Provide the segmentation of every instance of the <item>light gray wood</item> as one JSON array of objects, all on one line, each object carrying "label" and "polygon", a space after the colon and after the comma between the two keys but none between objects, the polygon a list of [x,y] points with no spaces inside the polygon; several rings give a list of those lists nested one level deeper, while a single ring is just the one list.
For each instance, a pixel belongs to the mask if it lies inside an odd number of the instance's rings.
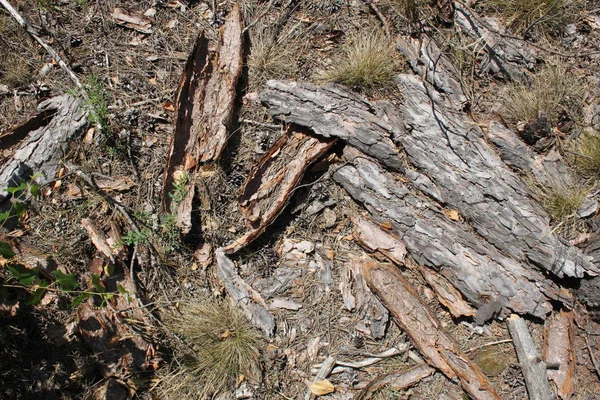
[{"label": "light gray wood", "polygon": [[550,389],[547,377],[546,363],[541,359],[525,322],[522,318],[516,315],[512,315],[508,320],[508,328],[513,341],[524,377],[530,400],[552,400],[556,398]]}]

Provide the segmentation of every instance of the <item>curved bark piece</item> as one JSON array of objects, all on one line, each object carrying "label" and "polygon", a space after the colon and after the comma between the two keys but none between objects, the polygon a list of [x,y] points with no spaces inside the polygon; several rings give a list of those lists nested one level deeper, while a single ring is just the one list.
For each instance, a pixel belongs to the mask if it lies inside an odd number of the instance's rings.
[{"label": "curved bark piece", "polygon": [[477,308],[498,300],[504,307],[520,313],[529,314],[542,318],[552,309],[545,296],[555,299],[559,299],[560,293],[552,281],[536,270],[528,270],[520,263],[503,255],[487,242],[479,239],[473,234],[469,226],[460,221],[452,221],[435,202],[414,193],[400,175],[386,171],[376,163],[355,150],[346,149],[344,156],[350,163],[338,169],[332,178],[346,189],[352,197],[366,208],[377,223],[390,226],[393,234],[406,245],[407,250],[416,261],[437,271],[455,286]]},{"label": "curved bark piece", "polygon": [[371,261],[364,264],[364,273],[367,283],[371,289],[382,301],[389,310],[398,324],[407,334],[415,346],[431,365],[438,369],[450,379],[458,379],[462,387],[475,400],[493,399],[498,400],[502,399],[492,387],[487,378],[476,364],[471,361],[466,354],[462,352],[453,338],[444,331],[440,323],[430,310],[421,301],[418,295],[402,275],[397,267],[390,264],[381,264]]},{"label": "curved bark piece", "polygon": [[39,104],[38,109],[40,115],[33,118],[41,122],[22,125],[33,127],[34,130],[29,132],[28,136],[16,151],[9,161],[4,164],[0,170],[0,202],[4,202],[9,197],[6,188],[19,186],[21,182],[30,180],[33,174],[38,174],[37,183],[44,184],[55,178],[57,172],[62,165],[61,160],[68,148],[70,140],[81,134],[88,122],[87,113],[81,99],[68,95],[60,95],[47,100]]},{"label": "curved bark piece", "polygon": [[[173,190],[174,174],[179,170],[188,172],[191,178],[187,186],[190,193],[194,184],[195,178],[194,173],[199,165],[211,163],[218,159],[226,146],[230,126],[232,122],[237,83],[242,71],[243,61],[242,16],[238,6],[234,5],[220,32],[216,50],[210,51],[208,40],[203,33],[199,34],[193,49],[188,59],[179,84],[176,102],[176,116],[175,129],[164,178],[163,202],[168,209],[171,201],[168,195]],[[180,227],[188,231],[191,226],[191,202],[193,195],[189,196],[178,209],[188,216],[180,221]]]},{"label": "curved bark piece", "polygon": [[[306,126],[319,135],[338,137],[378,160],[389,169],[402,171],[416,187],[439,202],[459,211],[469,222],[478,234],[502,252],[520,262],[528,262],[559,277],[567,276],[581,278],[586,274],[595,275],[600,271],[580,250],[561,242],[552,232],[547,214],[537,202],[529,196],[529,189],[500,159],[483,139],[483,133],[475,121],[455,108],[456,101],[437,92],[417,76],[402,74],[394,79],[404,94],[404,103],[398,106],[383,101],[373,104],[348,93],[336,86],[319,87],[305,83],[269,81],[265,90],[259,96],[273,117]],[[399,152],[400,146],[415,170],[406,167]]]},{"label": "curved bark piece", "polygon": [[335,139],[316,138],[305,133],[301,127],[295,126],[290,126],[286,134],[277,142],[271,148],[251,171],[242,188],[238,201],[241,212],[245,217],[251,230],[224,248],[225,252],[230,253],[235,252],[248,244],[262,234],[268,225],[272,223],[285,207],[295,188],[302,178],[307,168],[333,146]]}]

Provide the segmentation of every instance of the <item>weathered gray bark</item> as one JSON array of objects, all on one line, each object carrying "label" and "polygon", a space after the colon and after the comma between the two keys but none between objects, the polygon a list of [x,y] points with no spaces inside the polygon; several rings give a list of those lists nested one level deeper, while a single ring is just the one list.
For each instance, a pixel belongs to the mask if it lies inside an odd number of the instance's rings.
[{"label": "weathered gray bark", "polygon": [[535,51],[523,41],[509,39],[504,36],[508,33],[497,19],[480,16],[472,9],[455,1],[455,21],[461,31],[474,41],[480,44],[478,48],[484,51],[477,53],[482,56],[481,67],[482,72],[490,72],[506,79],[522,79],[526,69],[532,70],[536,62]]},{"label": "weathered gray bark", "polygon": [[470,302],[479,307],[489,302],[498,300],[507,308],[516,312],[530,314],[543,318],[552,309],[545,296],[558,299],[559,290],[538,271],[526,269],[523,264],[503,255],[489,243],[477,238],[466,223],[449,219],[438,204],[428,198],[419,195],[400,179],[400,175],[386,170],[376,163],[357,152],[346,149],[345,156],[351,163],[338,169],[332,178],[348,191],[352,197],[364,206],[378,223],[391,225],[393,233],[404,242],[409,253],[418,262],[436,270],[453,284]]},{"label": "weathered gray bark", "polygon": [[68,148],[70,140],[81,134],[88,121],[86,111],[80,99],[69,95],[61,95],[47,100],[39,104],[38,109],[40,113],[54,112],[51,119],[44,125],[31,132],[11,158],[0,168],[0,202],[4,202],[8,198],[7,188],[17,186],[24,181],[29,181],[34,174],[38,174],[37,183],[44,184],[55,178],[57,172],[61,165],[61,160],[64,156]]},{"label": "weathered gray bark", "polygon": [[257,292],[240,277],[237,272],[234,263],[226,256],[221,248],[218,248],[215,253],[217,263],[216,270],[227,292],[231,297],[237,306],[241,308],[250,322],[265,333],[268,337],[272,337],[275,329],[275,321],[259,293]]},{"label": "weathered gray bark", "polygon": [[[540,269],[551,272],[557,276],[582,277],[587,273],[595,274],[599,271],[581,251],[562,242],[552,234],[547,214],[529,195],[529,189],[500,159],[484,140],[482,131],[472,118],[454,108],[456,102],[437,92],[417,76],[404,74],[396,77],[396,82],[404,94],[405,101],[397,108],[389,102],[370,103],[335,86],[320,88],[306,83],[270,81],[260,96],[273,117],[308,127],[318,135],[338,137],[376,159],[389,169],[402,171],[412,185],[440,203],[457,210],[483,239],[508,256],[520,262],[531,262]],[[402,156],[399,148],[405,149]]]},{"label": "weathered gray bark", "polygon": [[555,397],[550,389],[546,374],[547,372],[545,362],[541,360],[530,333],[524,320],[516,315],[512,315],[508,320],[509,331],[513,341],[525,380],[530,400],[553,400]]}]

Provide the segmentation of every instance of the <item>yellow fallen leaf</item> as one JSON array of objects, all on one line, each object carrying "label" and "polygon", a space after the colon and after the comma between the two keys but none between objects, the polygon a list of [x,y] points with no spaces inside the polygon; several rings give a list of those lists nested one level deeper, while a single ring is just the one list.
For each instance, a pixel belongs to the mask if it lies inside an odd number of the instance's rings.
[{"label": "yellow fallen leaf", "polygon": [[453,210],[445,209],[444,212],[448,218],[454,221],[458,221],[460,216],[458,211],[457,210]]},{"label": "yellow fallen leaf", "polygon": [[318,396],[322,396],[326,395],[335,391],[335,388],[332,383],[328,380],[322,380],[311,384],[309,388],[314,395]]}]

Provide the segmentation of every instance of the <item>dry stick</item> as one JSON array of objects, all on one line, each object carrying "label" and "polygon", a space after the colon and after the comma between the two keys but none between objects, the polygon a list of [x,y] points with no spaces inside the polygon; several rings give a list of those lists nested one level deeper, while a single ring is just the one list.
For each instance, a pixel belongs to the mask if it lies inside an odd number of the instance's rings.
[{"label": "dry stick", "polygon": [[[329,356],[323,363],[319,371],[312,382],[315,383],[325,379],[331,372],[336,362],[335,358],[333,356]],[[305,396],[305,400],[310,400],[316,397],[309,388]]]},{"label": "dry stick", "polygon": [[[25,20],[11,5],[7,0],[0,0],[0,3],[26,31],[29,35],[35,39],[58,64],[64,70],[75,85],[80,89],[84,89],[83,86],[77,76],[62,59],[62,57],[39,36],[35,28],[28,24]],[[97,127],[100,132],[103,130],[101,124],[94,111],[90,110],[89,112],[95,116],[96,123]],[[85,90],[81,90],[81,96],[88,102],[89,98]]]},{"label": "dry stick", "polygon": [[[404,344],[393,347],[379,354],[375,354],[371,357],[355,362],[335,361],[335,368],[331,372],[331,374],[336,374],[341,373],[347,371],[351,369],[359,369],[367,367],[377,363],[381,361],[386,358],[393,357],[399,355],[408,350],[409,345],[405,342]],[[322,364],[317,364],[312,368],[317,368],[322,367]]]},{"label": "dry stick", "polygon": [[364,0],[367,4],[373,11],[381,21],[383,23],[385,31],[388,37],[388,38],[392,37],[390,26],[387,20],[383,15],[376,4],[372,1],[368,0]]},{"label": "dry stick", "polygon": [[465,353],[468,353],[473,352],[482,348],[483,348],[500,344],[507,343],[511,343],[512,341],[512,339],[505,339],[503,340],[496,341],[494,342],[486,343],[482,345],[471,348],[465,351]]}]

